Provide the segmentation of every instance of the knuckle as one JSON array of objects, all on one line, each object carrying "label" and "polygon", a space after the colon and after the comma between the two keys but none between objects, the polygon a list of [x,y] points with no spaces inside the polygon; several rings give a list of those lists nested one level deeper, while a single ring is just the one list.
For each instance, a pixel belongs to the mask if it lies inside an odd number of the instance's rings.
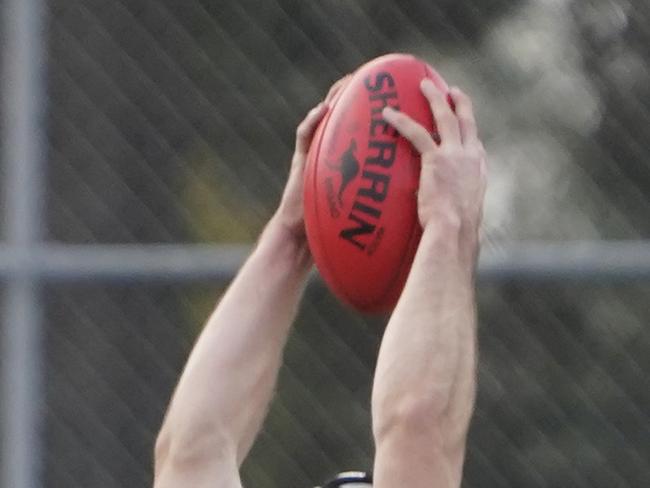
[{"label": "knuckle", "polygon": [[444,94],[440,93],[436,93],[433,98],[433,102],[432,103],[437,111],[451,111],[451,109]]},{"label": "knuckle", "polygon": [[469,108],[471,108],[472,104],[472,102],[469,96],[464,92],[460,90],[459,90],[457,95],[458,101]]},{"label": "knuckle", "polygon": [[470,127],[474,127],[475,125],[475,120],[471,115],[467,113],[464,113],[458,116],[458,118],[460,123],[465,126]]},{"label": "knuckle", "polygon": [[455,88],[454,93],[454,98],[456,102],[463,106],[467,107],[471,107],[472,103],[472,101],[468,94],[466,93],[462,90],[458,88]]},{"label": "knuckle", "polygon": [[454,118],[455,118],[454,114],[450,111],[444,110],[437,113],[436,119],[439,125],[448,125],[454,122]]},{"label": "knuckle", "polygon": [[448,147],[443,145],[439,149],[436,154],[436,158],[437,162],[442,163],[449,163],[455,159],[455,151]]},{"label": "knuckle", "polygon": [[437,89],[433,89],[432,91],[431,89],[431,96],[434,101],[442,103],[446,103],[446,94],[441,91],[441,90]]},{"label": "knuckle", "polygon": [[427,157],[434,152],[435,144],[432,139],[428,136],[424,136],[419,140],[417,145],[422,155],[427,155]]},{"label": "knuckle", "polygon": [[296,132],[296,137],[300,139],[305,137],[308,131],[307,123],[303,122],[297,127]]},{"label": "knuckle", "polygon": [[415,135],[416,135],[420,138],[425,139],[429,139],[430,135],[428,131],[423,127],[421,125],[417,124],[414,123],[412,128]]},{"label": "knuckle", "polygon": [[403,136],[410,140],[417,138],[417,134],[418,134],[414,127],[410,126],[406,126],[402,128],[404,129],[400,131]]},{"label": "knuckle", "polygon": [[466,158],[466,151],[461,147],[463,146],[453,146],[449,151],[449,157],[454,161],[461,161]]},{"label": "knuckle", "polygon": [[433,140],[430,134],[424,128],[420,126],[415,126],[413,132],[412,138],[422,150],[423,148],[430,149],[433,145]]},{"label": "knuckle", "polygon": [[396,121],[396,125],[402,134],[412,137],[417,133],[417,127],[407,116],[400,114]]}]

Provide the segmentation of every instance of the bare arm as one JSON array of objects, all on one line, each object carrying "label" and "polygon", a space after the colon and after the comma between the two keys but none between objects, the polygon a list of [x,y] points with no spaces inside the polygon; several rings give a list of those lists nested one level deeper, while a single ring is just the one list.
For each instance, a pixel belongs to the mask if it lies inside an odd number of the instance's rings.
[{"label": "bare arm", "polygon": [[[296,245],[277,221],[273,219],[264,232],[256,248],[226,293],[207,323],[191,354],[176,390],[157,443],[156,456],[157,486],[212,486],[225,472],[234,478],[243,459],[250,447],[262,421],[271,398],[284,345],[293,320],[308,269],[309,257],[305,250]],[[205,485],[197,485],[196,478],[206,480]],[[238,486],[233,482],[224,486]]]},{"label": "bare arm", "polygon": [[[282,357],[282,353],[311,265],[311,261],[304,233],[302,198],[303,171],[307,152],[315,128],[326,111],[326,103],[322,103],[312,110],[298,128],[296,146],[289,177],[279,208],[263,232],[255,249],[236,277],[207,323],[192,351],[174,394],[156,443],[155,454],[155,488],[209,487],[240,488],[238,469],[249,450],[265,417],[273,392]],[[328,97],[333,97],[340,84],[333,87]]]},{"label": "bare arm", "polygon": [[431,84],[424,82],[421,90],[430,101],[442,141],[440,146],[436,145],[426,130],[404,115],[390,110],[385,111],[385,118],[410,140],[422,156],[422,171],[418,199],[419,216],[424,232],[404,291],[387,327],[381,346],[373,390],[373,429],[376,443],[375,488],[459,487],[461,479],[467,432],[474,404],[476,384],[476,318],[474,288],[474,270],[478,247],[478,231],[485,188],[485,154],[478,138],[469,99],[457,89],[452,91],[457,113],[449,108],[444,95]]}]

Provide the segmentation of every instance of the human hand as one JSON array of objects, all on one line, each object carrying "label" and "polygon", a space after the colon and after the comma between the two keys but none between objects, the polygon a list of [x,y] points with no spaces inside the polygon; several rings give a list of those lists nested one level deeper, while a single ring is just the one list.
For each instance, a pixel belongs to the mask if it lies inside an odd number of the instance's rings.
[{"label": "human hand", "polygon": [[279,207],[274,218],[287,230],[302,243],[306,242],[305,236],[303,198],[303,189],[304,171],[308,153],[316,128],[329,109],[332,101],[336,95],[349,79],[349,74],[333,84],[324,100],[312,109],[298,126],[296,132],[296,142],[288,178]]},{"label": "human hand", "polygon": [[486,154],[478,135],[476,123],[470,98],[458,88],[452,88],[449,93],[455,107],[455,113],[448,103],[446,94],[426,78],[420,85],[422,92],[429,102],[440,138],[440,144],[436,143],[431,135],[424,127],[405,114],[388,107],[384,109],[383,116],[400,134],[410,141],[421,156],[422,165],[418,194],[418,216],[423,229],[437,222],[457,228],[461,231],[461,236],[475,245],[478,243],[478,232],[482,217],[483,202],[487,183]]}]

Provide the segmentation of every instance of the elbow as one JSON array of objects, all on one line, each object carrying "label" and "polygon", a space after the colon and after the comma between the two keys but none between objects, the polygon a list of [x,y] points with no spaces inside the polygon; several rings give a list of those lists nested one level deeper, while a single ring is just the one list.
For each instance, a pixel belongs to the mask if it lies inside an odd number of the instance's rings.
[{"label": "elbow", "polygon": [[166,427],[163,427],[156,437],[154,448],[154,470],[156,475],[160,473],[169,456],[171,445],[171,436]]},{"label": "elbow", "polygon": [[415,437],[426,436],[430,442],[441,441],[441,430],[444,413],[448,403],[446,398],[416,394],[411,394],[389,400],[379,401],[373,400],[373,434],[376,444],[396,435],[400,435]]},{"label": "elbow", "polygon": [[155,474],[157,475],[163,471],[171,468],[175,471],[188,471],[198,469],[207,463],[211,463],[217,460],[235,456],[237,446],[227,434],[213,424],[203,425],[174,426],[166,423],[162,428],[156,439],[154,449],[154,458]]}]

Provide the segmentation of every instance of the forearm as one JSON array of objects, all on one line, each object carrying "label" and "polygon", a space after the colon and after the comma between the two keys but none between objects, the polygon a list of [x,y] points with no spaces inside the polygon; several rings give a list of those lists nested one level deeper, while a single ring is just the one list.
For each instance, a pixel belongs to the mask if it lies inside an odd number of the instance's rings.
[{"label": "forearm", "polygon": [[434,479],[455,479],[460,474],[445,461],[445,456],[461,452],[461,459],[454,464],[462,464],[465,438],[474,402],[476,351],[476,318],[473,279],[476,243],[457,228],[441,219],[440,223],[431,224],[424,232],[405,289],[386,329],[378,360],[372,399],[373,421],[378,461],[384,452],[399,448],[411,450],[419,456],[431,456],[431,469],[440,471]]},{"label": "forearm", "polygon": [[430,106],[439,138],[435,141],[427,128],[410,117],[389,107],[384,107],[383,116],[421,155],[421,171],[418,192],[418,216],[424,230],[406,285],[385,332],[377,365],[372,399],[373,429],[376,445],[375,488],[392,488],[397,486],[455,488],[460,485],[467,432],[475,399],[476,383],[476,316],[474,290],[474,272],[487,171],[485,151],[478,137],[471,101],[459,88],[442,89],[426,78],[419,86]]},{"label": "forearm", "polygon": [[297,244],[281,225],[273,219],[263,233],[255,249],[225,294],[203,330],[191,354],[174,395],[161,434],[162,451],[174,449],[174,442],[189,457],[187,449],[199,451],[208,457],[221,449],[234,449],[239,464],[250,447],[264,417],[272,395],[281,361],[283,348],[293,321],[309,268],[309,258],[306,246]]}]

